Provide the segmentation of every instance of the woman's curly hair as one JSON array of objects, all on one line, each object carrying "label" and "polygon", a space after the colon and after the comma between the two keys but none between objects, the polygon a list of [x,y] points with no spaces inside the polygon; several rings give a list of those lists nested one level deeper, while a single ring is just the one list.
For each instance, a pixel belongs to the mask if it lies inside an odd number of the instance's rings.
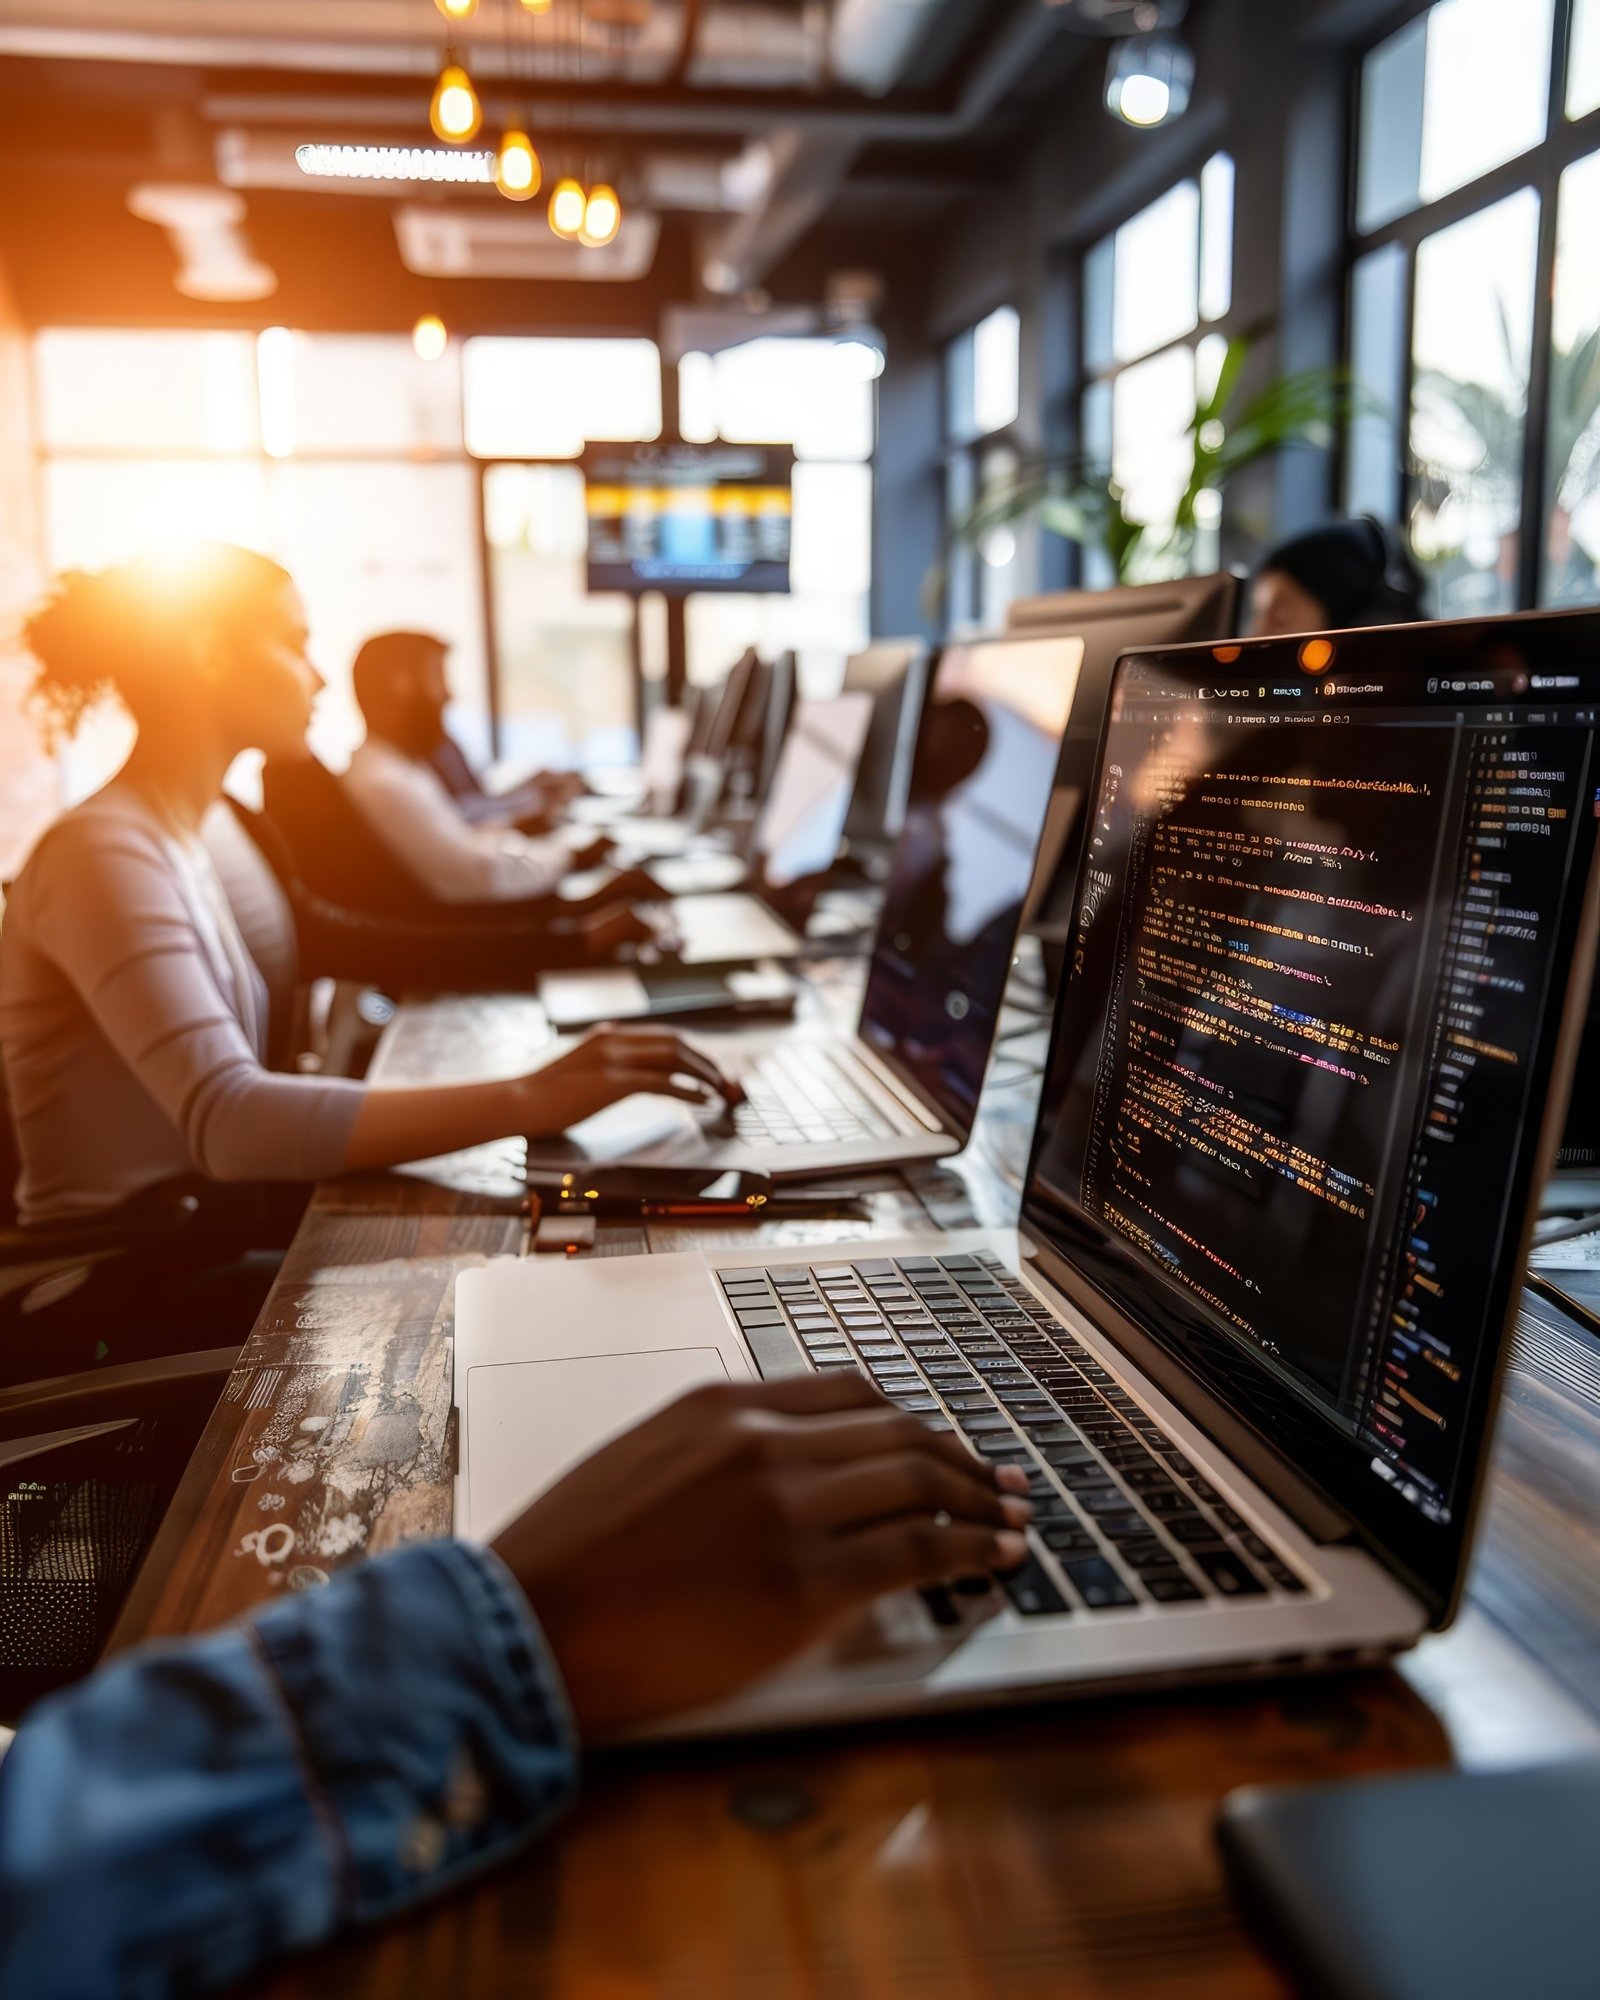
[{"label": "woman's curly hair", "polygon": [[138,719],[155,695],[171,695],[186,658],[185,639],[204,629],[231,629],[247,624],[290,579],[281,566],[264,555],[225,544],[204,544],[177,557],[144,556],[94,572],[64,571],[23,625],[24,642],[38,665],[28,697],[51,743],[73,736],[85,714],[110,695],[116,695]]}]

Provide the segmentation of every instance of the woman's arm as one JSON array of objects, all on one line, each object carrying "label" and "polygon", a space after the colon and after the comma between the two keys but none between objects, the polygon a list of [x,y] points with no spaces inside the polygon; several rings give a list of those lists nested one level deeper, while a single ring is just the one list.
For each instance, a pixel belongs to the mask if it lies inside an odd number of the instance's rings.
[{"label": "woman's arm", "polygon": [[639,1093],[674,1097],[699,1105],[741,1095],[705,1056],[670,1031],[637,1030],[600,1032],[532,1074],[500,1082],[425,1087],[367,1087],[352,1129],[343,1165],[353,1170],[378,1168],[487,1143],[511,1135],[552,1137],[629,1095]]}]

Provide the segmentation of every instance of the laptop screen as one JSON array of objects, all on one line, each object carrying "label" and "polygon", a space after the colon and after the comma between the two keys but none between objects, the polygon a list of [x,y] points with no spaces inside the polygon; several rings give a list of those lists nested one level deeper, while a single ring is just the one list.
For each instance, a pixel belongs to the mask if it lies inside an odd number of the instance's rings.
[{"label": "laptop screen", "polygon": [[756,831],[754,844],[764,884],[778,890],[829,868],[836,860],[871,718],[872,702],[868,694],[847,692],[828,700],[801,699],[797,704]]},{"label": "laptop screen", "polygon": [[864,1000],[860,1034],[941,1110],[951,1131],[964,1135],[970,1128],[987,1063],[1084,650],[1081,638],[1050,637],[980,642],[949,647],[941,656],[919,727],[905,820],[893,856]]},{"label": "laptop screen", "polygon": [[1025,1205],[1025,1222],[1334,1499],[1437,1606],[1448,1599],[1460,1560],[1596,832],[1600,617],[1577,615],[1266,642],[1125,658],[1113,681]]}]

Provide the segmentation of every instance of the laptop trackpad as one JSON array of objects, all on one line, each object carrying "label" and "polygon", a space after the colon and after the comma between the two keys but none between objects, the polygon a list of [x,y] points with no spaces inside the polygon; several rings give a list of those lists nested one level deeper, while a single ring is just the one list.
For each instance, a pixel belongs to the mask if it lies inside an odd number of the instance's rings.
[{"label": "laptop trackpad", "polygon": [[461,1531],[475,1541],[488,1541],[576,1463],[696,1386],[730,1378],[716,1345],[471,1365],[464,1404],[469,1445]]}]

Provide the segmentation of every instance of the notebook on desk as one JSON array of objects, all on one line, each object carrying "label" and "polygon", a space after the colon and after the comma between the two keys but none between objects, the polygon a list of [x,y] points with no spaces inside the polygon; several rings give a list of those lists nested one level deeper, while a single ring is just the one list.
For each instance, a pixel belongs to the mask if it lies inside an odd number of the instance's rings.
[{"label": "notebook on desk", "polygon": [[[685,1382],[837,1369],[865,1372],[897,1405],[1027,1474],[1036,1504],[1028,1562],[998,1588],[949,1600],[943,1619],[897,1599],[842,1648],[817,1652],[728,1704],[672,1725],[686,1732],[798,1724],[1125,1686],[1379,1661],[1450,1620],[1461,1590],[1539,1182],[1558,1138],[1600,920],[1595,861],[1600,791],[1600,614],[1564,614],[1133,654],[1118,663],[1092,780],[1090,824],[1018,1229],[575,1263],[552,1270],[503,1260],[457,1282],[458,1525],[489,1536],[572,1460],[643,1417]],[[537,1405],[540,1445],[514,1462],[505,1442]]]}]

